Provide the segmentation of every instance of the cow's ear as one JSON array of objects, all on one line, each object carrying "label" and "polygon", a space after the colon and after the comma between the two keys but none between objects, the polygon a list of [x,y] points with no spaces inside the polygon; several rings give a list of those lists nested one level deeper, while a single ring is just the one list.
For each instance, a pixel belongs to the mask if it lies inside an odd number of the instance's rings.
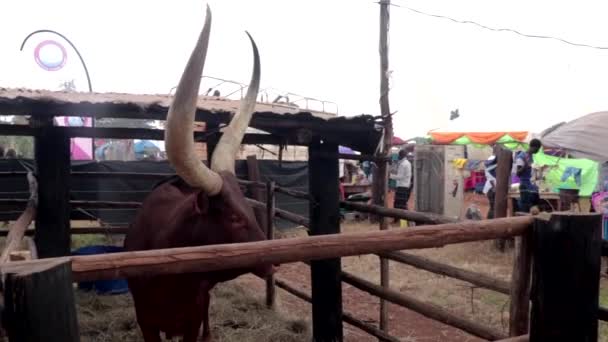
[{"label": "cow's ear", "polygon": [[204,191],[199,191],[196,196],[196,200],[194,202],[194,209],[197,215],[198,214],[207,214],[209,210],[209,201],[208,197],[205,193]]}]

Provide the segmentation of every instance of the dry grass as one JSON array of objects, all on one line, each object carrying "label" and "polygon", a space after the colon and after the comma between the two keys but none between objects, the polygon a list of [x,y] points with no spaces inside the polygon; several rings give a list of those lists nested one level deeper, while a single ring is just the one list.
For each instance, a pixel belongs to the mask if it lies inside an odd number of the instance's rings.
[{"label": "dry grass", "polygon": [[[266,308],[264,304],[254,299],[251,293],[234,283],[225,283],[218,286],[213,290],[210,317],[215,341],[228,341],[251,342],[265,341],[276,342],[291,342],[310,341],[311,337],[307,323],[297,319],[288,319],[284,313],[280,315],[276,312]],[[81,341],[86,342],[108,342],[112,341],[135,342],[143,341],[135,317],[132,300],[130,294],[111,296],[101,296],[76,290],[77,304]]]}]

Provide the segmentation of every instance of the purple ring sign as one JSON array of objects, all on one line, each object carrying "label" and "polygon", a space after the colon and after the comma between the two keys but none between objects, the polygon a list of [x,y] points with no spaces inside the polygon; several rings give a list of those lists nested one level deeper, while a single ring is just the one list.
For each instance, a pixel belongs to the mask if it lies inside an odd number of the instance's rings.
[{"label": "purple ring sign", "polygon": [[56,71],[62,69],[65,65],[67,61],[67,53],[65,49],[62,45],[57,42],[53,40],[45,40],[37,45],[34,51],[34,57],[38,65],[42,68],[48,71]]}]

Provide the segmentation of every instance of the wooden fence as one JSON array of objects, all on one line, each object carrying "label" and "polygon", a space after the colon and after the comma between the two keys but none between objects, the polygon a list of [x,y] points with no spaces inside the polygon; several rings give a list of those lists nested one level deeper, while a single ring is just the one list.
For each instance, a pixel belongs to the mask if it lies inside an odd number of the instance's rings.
[{"label": "wooden fence", "polygon": [[[247,267],[262,263],[306,262],[310,265],[321,263],[321,280],[316,285],[314,278],[311,295],[300,291],[284,280],[272,276],[266,279],[267,306],[274,307],[277,286],[313,305],[313,328],[316,341],[342,341],[342,320],[383,341],[398,341],[390,332],[360,320],[342,309],[340,282],[344,282],[370,294],[487,340],[522,341],[597,341],[598,319],[608,319],[608,311],[598,307],[600,262],[602,252],[601,233],[601,216],[590,214],[556,213],[549,215],[514,217],[490,220],[457,222],[439,215],[420,213],[341,201],[342,207],[386,217],[405,219],[424,225],[411,228],[343,234],[325,232],[311,237],[273,240],[273,220],[267,220],[265,224],[268,241],[86,256],[49,258],[34,261],[12,262],[2,266],[5,284],[6,323],[11,340],[43,341],[45,336],[54,336],[63,341],[78,341],[77,320],[71,288],[71,282],[121,278],[143,274],[171,274]],[[339,257],[374,253],[380,257],[460,280],[511,296],[509,334],[498,331],[401,292],[369,282],[341,270]],[[441,247],[449,244],[516,237],[516,250],[511,283],[402,252],[408,249]],[[319,217],[306,218],[274,207],[274,193],[279,192],[311,201],[313,217],[321,194],[310,194],[280,187],[271,182],[242,181],[243,186],[258,187],[264,194],[264,202],[248,199],[254,207],[263,210],[266,217],[280,217],[308,227],[314,233]],[[137,202],[80,202],[71,202],[72,207],[139,207]],[[71,232],[94,233],[125,233],[125,228],[101,228],[72,228]],[[337,279],[338,288],[326,288],[335,284],[331,279]]]}]

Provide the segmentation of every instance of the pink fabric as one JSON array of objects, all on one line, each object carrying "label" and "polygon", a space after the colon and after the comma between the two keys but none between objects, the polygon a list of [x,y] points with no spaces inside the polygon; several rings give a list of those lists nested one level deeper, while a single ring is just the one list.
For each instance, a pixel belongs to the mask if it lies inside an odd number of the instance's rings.
[{"label": "pink fabric", "polygon": [[[71,152],[71,160],[93,160],[92,145],[92,138],[70,138]],[[57,117],[56,121],[59,126],[69,126],[69,117]],[[92,127],[92,118],[88,117],[83,117],[83,127]]]}]

